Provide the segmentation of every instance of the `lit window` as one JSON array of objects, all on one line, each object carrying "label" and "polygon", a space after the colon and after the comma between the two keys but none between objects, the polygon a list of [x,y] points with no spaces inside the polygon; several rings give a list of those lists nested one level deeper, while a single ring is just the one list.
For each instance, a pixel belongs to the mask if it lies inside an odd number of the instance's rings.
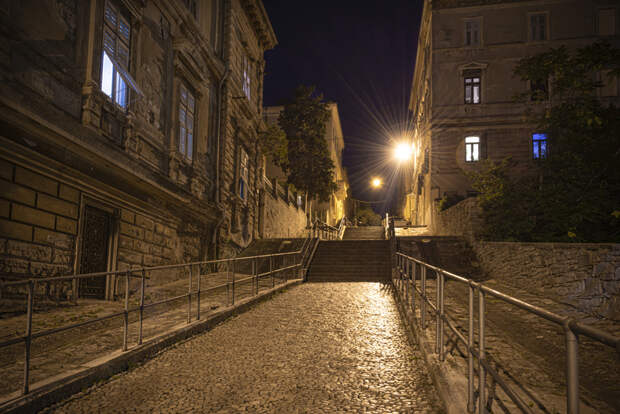
[{"label": "lit window", "polygon": [[239,195],[241,199],[246,200],[247,198],[247,193],[248,189],[247,189],[249,174],[249,164],[248,166],[249,158],[247,152],[241,147],[239,158]]},{"label": "lit window", "polygon": [[465,22],[465,46],[480,46],[480,20],[469,20]]},{"label": "lit window", "polygon": [[532,137],[533,159],[545,159],[547,156],[547,135],[543,133],[533,133]]},{"label": "lit window", "polygon": [[530,41],[542,41],[547,40],[547,13],[538,13],[530,15]]},{"label": "lit window", "polygon": [[465,162],[475,162],[479,161],[480,151],[480,136],[469,136],[465,138]]},{"label": "lit window", "polygon": [[464,72],[464,100],[465,104],[479,104],[481,101],[481,70],[469,70]]},{"label": "lit window", "polygon": [[243,91],[249,101],[251,98],[251,64],[247,56],[243,56],[242,77],[243,75],[242,82]]},{"label": "lit window", "polygon": [[194,132],[195,110],[195,99],[192,93],[181,83],[180,91],[179,108],[179,152],[185,156],[186,158],[191,160],[193,156],[193,140]]},{"label": "lit window", "polygon": [[130,38],[131,28],[128,20],[123,17],[116,8],[106,1],[105,7],[103,31],[103,44],[101,78],[101,90],[117,104],[123,108],[126,108],[128,103],[127,72],[129,64]]},{"label": "lit window", "polygon": [[598,35],[605,36],[611,36],[615,34],[616,9],[599,9],[598,12],[598,22],[597,26],[598,30]]}]

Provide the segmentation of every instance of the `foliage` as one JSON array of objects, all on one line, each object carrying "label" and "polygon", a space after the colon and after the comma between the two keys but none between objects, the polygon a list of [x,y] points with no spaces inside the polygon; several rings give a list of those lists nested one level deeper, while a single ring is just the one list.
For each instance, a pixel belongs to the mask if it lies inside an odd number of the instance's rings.
[{"label": "foliage", "polygon": [[363,226],[376,226],[381,225],[381,216],[373,211],[372,208],[366,206],[360,208],[357,212],[357,224]]},{"label": "foliage", "polygon": [[528,166],[531,175],[510,174],[511,162],[507,160],[501,163],[487,163],[476,173],[470,175],[475,189],[480,192],[479,198],[485,220],[484,236],[497,240],[602,242],[607,241],[620,241],[620,220],[615,213],[620,206],[620,110],[598,99],[597,90],[603,84],[596,80],[596,72],[608,70],[612,77],[620,75],[620,51],[602,41],[571,52],[564,46],[520,60],[514,72],[523,80],[534,81],[544,79],[551,79],[550,99],[543,103],[536,101],[541,97],[532,92],[521,95],[520,99],[529,106],[528,114],[539,132],[548,134],[548,157]]},{"label": "foliage", "polygon": [[307,193],[310,198],[317,198],[322,201],[328,201],[331,193],[337,189],[334,179],[334,164],[330,157],[327,142],[325,138],[326,126],[329,116],[327,105],[322,100],[322,95],[314,96],[314,88],[301,85],[296,89],[292,100],[284,106],[279,118],[279,123],[286,135],[288,142],[288,157],[287,164],[288,182],[292,184],[298,189]]},{"label": "foliage", "polygon": [[272,160],[274,164],[285,170],[288,168],[288,143],[286,135],[279,125],[270,123],[266,130],[261,132],[259,135],[259,142],[264,154],[268,156]]},{"label": "foliage", "polygon": [[450,195],[445,195],[440,199],[439,200],[437,204],[437,210],[440,212],[445,210],[455,205],[464,199],[464,197],[460,195],[456,194],[448,194]]}]

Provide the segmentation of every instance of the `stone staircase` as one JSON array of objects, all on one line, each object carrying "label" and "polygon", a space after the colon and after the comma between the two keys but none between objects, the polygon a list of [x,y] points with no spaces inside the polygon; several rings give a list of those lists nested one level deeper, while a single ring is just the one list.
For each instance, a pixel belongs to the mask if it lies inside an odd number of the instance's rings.
[{"label": "stone staircase", "polygon": [[384,228],[381,226],[362,226],[360,227],[346,227],[343,237],[343,240],[384,240]]},{"label": "stone staircase", "polygon": [[337,240],[333,241],[321,241],[310,266],[307,278],[309,282],[371,281],[389,281],[391,268],[389,242],[384,240]]}]

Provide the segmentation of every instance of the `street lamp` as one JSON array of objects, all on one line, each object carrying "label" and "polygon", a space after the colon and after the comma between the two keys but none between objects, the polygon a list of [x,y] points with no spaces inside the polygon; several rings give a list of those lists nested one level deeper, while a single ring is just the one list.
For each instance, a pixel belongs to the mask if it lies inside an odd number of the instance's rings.
[{"label": "street lamp", "polygon": [[394,157],[400,162],[405,162],[411,159],[413,152],[413,145],[405,142],[401,142],[396,145],[394,149]]},{"label": "street lamp", "polygon": [[371,182],[372,187],[376,189],[381,187],[382,185],[383,184],[381,179],[377,177],[376,177],[372,179]]}]

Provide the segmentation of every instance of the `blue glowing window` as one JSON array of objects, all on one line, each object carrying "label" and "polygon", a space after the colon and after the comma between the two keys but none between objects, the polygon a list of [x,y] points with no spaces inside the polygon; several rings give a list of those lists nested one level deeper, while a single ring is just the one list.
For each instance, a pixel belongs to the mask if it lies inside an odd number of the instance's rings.
[{"label": "blue glowing window", "polygon": [[547,134],[541,133],[532,133],[532,137],[533,159],[543,159],[547,158]]}]

